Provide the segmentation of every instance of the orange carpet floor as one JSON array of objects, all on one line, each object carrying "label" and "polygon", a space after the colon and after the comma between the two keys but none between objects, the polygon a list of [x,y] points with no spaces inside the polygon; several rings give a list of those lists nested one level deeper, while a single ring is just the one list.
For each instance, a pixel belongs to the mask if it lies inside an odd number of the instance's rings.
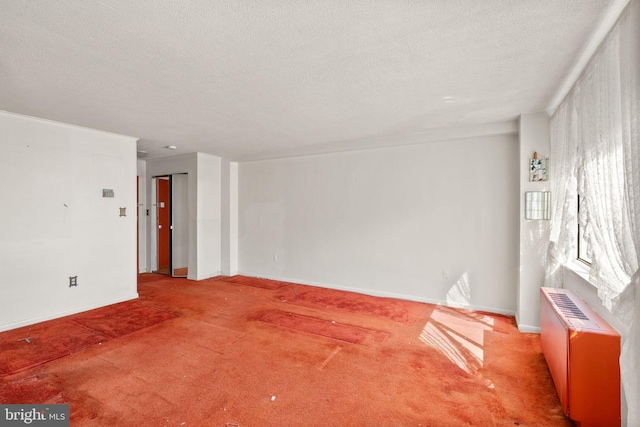
[{"label": "orange carpet floor", "polygon": [[539,335],[519,333],[511,317],[246,277],[221,277],[197,282],[144,273],[139,278],[139,299],[0,334],[0,403],[69,403],[72,426],[503,426],[572,426],[572,422],[564,417],[551,378],[540,349]]}]

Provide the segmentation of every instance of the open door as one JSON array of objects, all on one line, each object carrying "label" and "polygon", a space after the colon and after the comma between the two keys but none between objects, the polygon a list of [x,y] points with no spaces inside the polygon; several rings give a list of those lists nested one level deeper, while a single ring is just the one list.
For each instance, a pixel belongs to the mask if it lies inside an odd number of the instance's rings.
[{"label": "open door", "polygon": [[171,216],[171,176],[156,177],[156,207],[157,263],[157,273],[164,274],[171,274]]},{"label": "open door", "polygon": [[151,219],[151,229],[156,231],[151,235],[151,271],[176,277],[187,277],[189,260],[189,243],[188,186],[188,174],[176,174],[170,175],[153,177],[151,183],[152,205],[155,209]]}]

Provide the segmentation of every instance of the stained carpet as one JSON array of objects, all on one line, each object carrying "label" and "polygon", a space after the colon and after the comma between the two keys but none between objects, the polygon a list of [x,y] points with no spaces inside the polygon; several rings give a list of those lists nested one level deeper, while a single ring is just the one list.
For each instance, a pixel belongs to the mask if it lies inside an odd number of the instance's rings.
[{"label": "stained carpet", "polygon": [[321,288],[299,285],[292,285],[284,292],[279,293],[276,297],[277,299],[284,300],[300,305],[323,308],[348,312],[365,314],[371,316],[381,317],[398,322],[407,323],[411,322],[409,311],[411,306],[408,302],[395,299],[377,297],[361,294]]},{"label": "stained carpet", "polygon": [[1,351],[0,356],[0,374],[10,374],[79,352],[95,345],[99,345],[111,339],[120,337],[175,317],[175,314],[145,306],[133,301],[129,301],[55,320],[17,329],[0,334]]},{"label": "stained carpet", "polygon": [[388,337],[387,333],[341,323],[330,320],[275,310],[265,315],[261,320],[265,322],[300,331],[323,336],[342,341],[355,344],[372,345],[381,343]]},{"label": "stained carpet", "polygon": [[242,276],[232,276],[234,277],[225,278],[224,280],[230,283],[240,284],[250,286],[267,289],[277,289],[281,287],[286,285],[286,283],[278,281],[250,277]]},{"label": "stained carpet", "polygon": [[[253,278],[217,278],[197,282],[154,275],[140,275],[138,308],[126,304],[103,308],[102,317],[90,312],[1,334],[0,403],[69,403],[72,426],[438,426],[572,426],[571,421],[564,417],[548,370],[541,354],[538,335],[519,333],[511,317],[368,296]],[[49,357],[40,358],[41,348],[57,348]],[[148,318],[153,320],[138,329],[130,326]],[[28,336],[31,342],[17,341]]]}]

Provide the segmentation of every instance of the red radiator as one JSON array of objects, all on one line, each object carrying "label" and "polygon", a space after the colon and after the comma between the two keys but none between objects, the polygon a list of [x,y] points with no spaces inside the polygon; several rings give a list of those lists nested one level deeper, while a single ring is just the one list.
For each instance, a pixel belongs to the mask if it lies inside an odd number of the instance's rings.
[{"label": "red radiator", "polygon": [[565,414],[574,421],[578,427],[597,426],[621,426],[620,396],[620,371],[619,367],[620,345],[620,335],[572,291],[563,289],[541,288],[540,316],[542,350],[548,365]]}]

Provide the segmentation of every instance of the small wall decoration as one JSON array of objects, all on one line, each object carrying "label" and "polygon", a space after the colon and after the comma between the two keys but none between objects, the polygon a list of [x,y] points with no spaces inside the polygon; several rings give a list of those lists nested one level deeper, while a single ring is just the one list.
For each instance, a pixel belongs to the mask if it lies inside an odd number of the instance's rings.
[{"label": "small wall decoration", "polygon": [[525,193],[525,219],[530,220],[551,220],[551,193],[548,191],[534,191]]},{"label": "small wall decoration", "polygon": [[549,168],[549,158],[539,158],[537,152],[534,152],[533,157],[530,162],[529,177],[530,182],[541,181],[548,181],[549,177],[548,166]]}]

